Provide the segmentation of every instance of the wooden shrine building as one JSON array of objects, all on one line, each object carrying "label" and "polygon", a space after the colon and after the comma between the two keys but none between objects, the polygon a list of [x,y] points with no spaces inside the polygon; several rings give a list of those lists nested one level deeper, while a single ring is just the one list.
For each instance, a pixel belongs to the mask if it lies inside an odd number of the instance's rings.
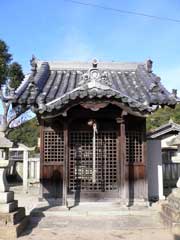
[{"label": "wooden shrine building", "polygon": [[32,68],[32,72],[24,81],[16,91],[13,103],[14,108],[20,106],[25,109],[30,108],[36,113],[41,129],[40,137],[41,139],[41,160],[40,175],[42,187],[42,196],[46,198],[51,197],[55,197],[62,198],[63,204],[67,203],[68,199],[74,199],[76,203],[80,201],[117,200],[122,203],[128,203],[138,200],[148,200],[147,183],[146,132],[146,116],[161,106],[167,105],[173,107],[176,103],[176,99],[174,95],[169,93],[162,85],[159,78],[152,71],[152,62],[150,59],[145,63],[98,62],[95,59],[92,63],[82,62],[46,62],[38,61],[33,58],[31,62]]}]

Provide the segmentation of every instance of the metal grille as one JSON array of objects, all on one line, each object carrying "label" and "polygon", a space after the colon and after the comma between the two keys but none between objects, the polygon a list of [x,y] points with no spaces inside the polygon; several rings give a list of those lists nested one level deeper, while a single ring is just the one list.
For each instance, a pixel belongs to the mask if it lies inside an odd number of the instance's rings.
[{"label": "metal grille", "polygon": [[64,158],[64,140],[63,131],[58,132],[50,131],[45,131],[44,134],[44,145],[43,143],[44,149],[44,162],[46,163],[57,162],[63,162]]},{"label": "metal grille", "polygon": [[126,134],[126,161],[130,163],[139,163],[143,162],[143,142],[144,134],[142,132],[138,131],[127,131]]},{"label": "metal grille", "polygon": [[70,150],[69,173],[69,190],[76,190],[78,189],[82,191],[109,191],[117,189],[117,182],[116,163],[117,159],[116,146],[116,132],[109,131],[99,132],[96,136],[96,182],[92,184],[93,160],[93,133],[89,131],[74,131],[70,133]]}]

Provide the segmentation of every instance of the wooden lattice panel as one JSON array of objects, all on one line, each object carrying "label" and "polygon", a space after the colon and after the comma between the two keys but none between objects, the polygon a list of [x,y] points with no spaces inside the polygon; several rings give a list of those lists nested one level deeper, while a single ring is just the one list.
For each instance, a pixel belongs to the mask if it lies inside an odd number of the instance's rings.
[{"label": "wooden lattice panel", "polygon": [[142,163],[143,161],[143,144],[144,134],[142,132],[138,131],[127,131],[126,134],[126,161],[129,163]]},{"label": "wooden lattice panel", "polygon": [[116,132],[99,132],[96,136],[96,181],[94,184],[92,183],[93,161],[93,144],[92,146],[93,138],[93,133],[90,131],[74,131],[70,133],[70,150],[69,173],[69,189],[72,190],[81,189],[81,191],[109,191],[117,189],[117,174],[116,167],[117,155],[116,150],[117,152],[116,145]]},{"label": "wooden lattice panel", "polygon": [[56,163],[63,162],[64,158],[64,140],[63,131],[57,132],[57,133],[53,131],[44,131],[44,142],[43,146],[44,146],[43,152],[44,156],[44,163]]}]

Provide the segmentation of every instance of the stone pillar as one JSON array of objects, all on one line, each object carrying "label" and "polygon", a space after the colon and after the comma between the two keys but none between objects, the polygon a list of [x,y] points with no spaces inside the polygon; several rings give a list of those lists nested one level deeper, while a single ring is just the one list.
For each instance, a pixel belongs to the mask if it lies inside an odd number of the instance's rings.
[{"label": "stone pillar", "polygon": [[7,160],[0,160],[0,192],[7,192],[9,189],[8,184],[6,178],[6,168],[8,167],[9,163],[9,161]]},{"label": "stone pillar", "polygon": [[36,162],[36,177],[38,182],[40,182],[40,162],[38,159]]},{"label": "stone pillar", "polygon": [[24,150],[23,157],[23,189],[27,194],[28,190],[28,151],[26,150]]},{"label": "stone pillar", "polygon": [[30,178],[33,179],[35,178],[35,163],[36,162],[32,161],[30,163],[29,161],[29,166],[30,170],[29,168],[30,174]]},{"label": "stone pillar", "polygon": [[8,160],[0,160],[0,204],[0,212],[6,213],[7,211],[8,213],[10,212],[17,208],[17,201],[14,201],[14,194],[15,193],[7,191],[9,190],[8,184],[6,178],[6,170],[8,166],[9,162]]},{"label": "stone pillar", "polygon": [[6,178],[6,168],[8,167],[9,161],[0,159],[0,224],[0,235],[1,239],[9,239],[13,240],[17,239],[17,238],[28,224],[29,219],[30,218],[25,215],[25,208],[21,207],[18,208],[18,201],[14,199],[14,192],[12,191],[8,191],[8,186]]}]

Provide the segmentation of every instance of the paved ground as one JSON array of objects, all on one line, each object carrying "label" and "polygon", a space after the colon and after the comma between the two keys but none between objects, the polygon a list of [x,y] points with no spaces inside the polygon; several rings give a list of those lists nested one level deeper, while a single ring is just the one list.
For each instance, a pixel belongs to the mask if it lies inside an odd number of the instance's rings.
[{"label": "paved ground", "polygon": [[137,209],[130,210],[119,208],[119,206],[111,206],[107,205],[102,206],[96,205],[76,207],[71,210],[63,209],[58,206],[50,207],[48,203],[38,203],[38,189],[31,189],[28,194],[22,192],[22,188],[13,188],[15,191],[15,196],[19,201],[20,206],[25,206],[28,213],[33,212],[28,228],[19,239],[22,240],[66,240],[114,240],[119,239],[126,240],[179,240],[180,236],[174,236],[162,223],[158,213],[160,206],[156,204],[153,208],[144,208],[140,211]]},{"label": "paved ground", "polygon": [[173,236],[168,229],[164,229],[154,222],[150,227],[149,222],[146,218],[129,216],[117,217],[58,217],[50,216],[52,217],[38,218],[32,218],[31,226],[24,232],[24,236],[20,237],[20,240],[43,240],[48,239],[55,240],[59,239],[64,240],[91,240],[89,239],[98,240],[114,240],[118,239],[131,240],[178,240],[178,237]]}]

